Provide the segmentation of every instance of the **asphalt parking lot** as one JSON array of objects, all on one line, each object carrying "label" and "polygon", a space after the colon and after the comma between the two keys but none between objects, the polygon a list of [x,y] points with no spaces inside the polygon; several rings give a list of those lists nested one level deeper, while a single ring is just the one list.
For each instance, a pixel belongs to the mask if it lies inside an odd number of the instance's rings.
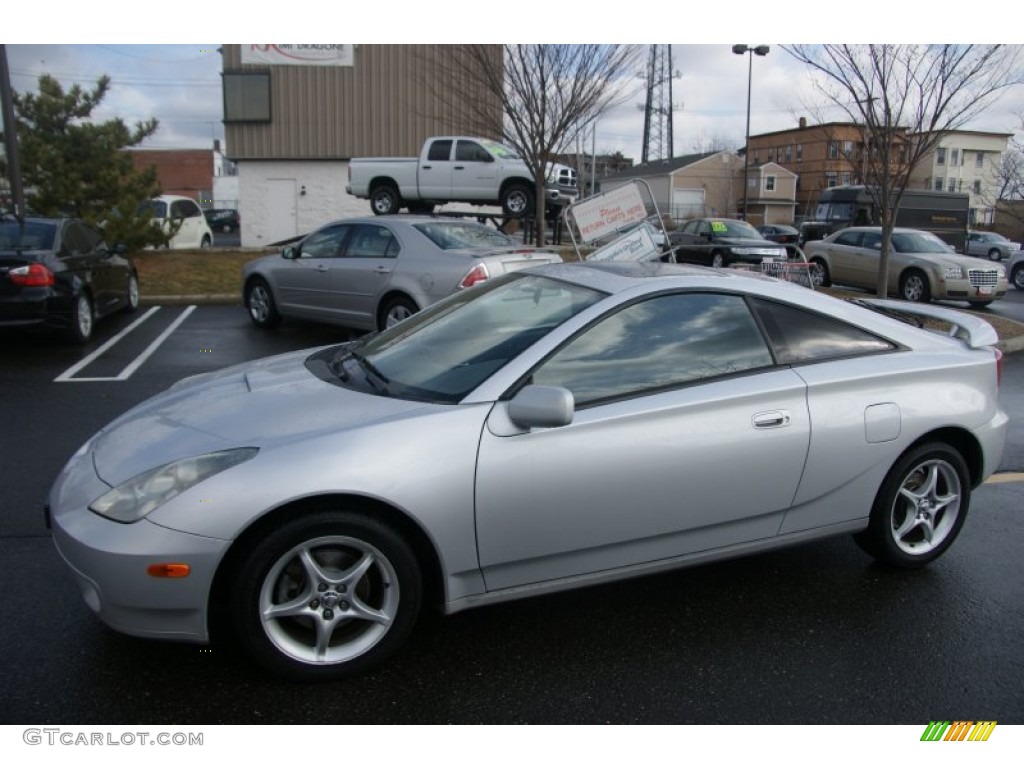
[{"label": "asphalt parking lot", "polygon": [[[270,333],[253,329],[241,307],[174,305],[100,323],[94,342],[82,349],[36,336],[0,333],[0,388],[5,413],[1,440],[4,513],[0,517],[0,556],[7,565],[5,606],[9,620],[0,623],[0,647],[6,671],[0,723],[881,723],[924,724],[940,718],[1024,723],[1024,670],[1018,654],[1024,632],[1024,561],[1019,554],[1022,485],[1016,481],[987,484],[975,492],[970,518],[956,545],[935,565],[917,572],[893,572],[874,563],[847,538],[642,579],[424,620],[407,649],[383,669],[366,677],[314,687],[270,681],[231,651],[132,639],[109,631],[92,616],[49,539],[40,507],[59,468],[84,440],[118,414],[180,378],[271,354],[347,340],[345,330],[288,321]],[[1024,414],[1024,353],[1006,357],[1003,396],[1011,415]],[[1002,469],[1024,471],[1024,437],[1016,420]]]}]

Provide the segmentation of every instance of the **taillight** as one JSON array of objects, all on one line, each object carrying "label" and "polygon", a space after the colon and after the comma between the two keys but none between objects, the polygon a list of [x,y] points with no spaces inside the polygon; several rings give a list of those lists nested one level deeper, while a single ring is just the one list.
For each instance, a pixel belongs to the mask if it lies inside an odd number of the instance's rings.
[{"label": "taillight", "polygon": [[474,267],[462,280],[458,286],[461,289],[468,288],[489,278],[489,274],[485,265],[481,263]]},{"label": "taillight", "polygon": [[28,287],[44,287],[54,285],[55,281],[53,273],[45,266],[41,264],[37,263],[11,269],[8,273],[8,277],[13,284]]},{"label": "taillight", "polygon": [[997,348],[994,349],[996,355],[997,373],[997,387],[1001,386],[1001,382],[1003,370],[1003,354],[1001,350]]}]

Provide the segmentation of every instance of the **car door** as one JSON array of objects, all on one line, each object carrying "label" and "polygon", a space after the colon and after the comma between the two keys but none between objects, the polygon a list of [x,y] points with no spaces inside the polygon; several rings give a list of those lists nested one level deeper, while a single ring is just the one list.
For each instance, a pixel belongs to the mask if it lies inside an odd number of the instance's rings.
[{"label": "car door", "polygon": [[632,304],[597,322],[554,353],[532,373],[531,383],[566,387],[575,394],[576,410],[571,425],[523,432],[503,429],[509,423],[504,403],[497,403],[481,436],[477,471],[476,502],[479,558],[489,591],[653,562],[774,536],[795,495],[806,458],[810,434],[804,382],[789,369],[775,368],[767,346],[742,297],[717,294],[681,293],[662,295]]},{"label": "car door", "polygon": [[205,221],[197,204],[190,200],[182,199],[173,201],[170,206],[171,227],[178,226],[178,230],[172,239],[171,248],[198,248],[201,243],[202,228],[200,223]]},{"label": "car door", "polygon": [[283,258],[277,263],[271,275],[277,303],[284,314],[313,319],[325,319],[342,311],[338,306],[340,300],[332,284],[333,277],[332,268],[338,261],[344,241],[351,229],[350,224],[338,224],[326,227],[310,235],[295,248],[293,258]]},{"label": "car door", "polygon": [[704,256],[707,244],[707,237],[710,233],[710,227],[705,220],[693,220],[685,223],[681,229],[670,236],[670,240],[675,246],[675,252],[677,261],[706,263],[708,261]]},{"label": "car door", "polygon": [[453,168],[454,164],[451,158],[453,149],[454,141],[449,139],[436,139],[432,141],[427,151],[427,158],[420,160],[417,179],[419,195],[422,199],[447,201],[451,197]]},{"label": "car door", "polygon": [[95,314],[100,316],[108,313],[112,304],[116,302],[116,288],[112,265],[106,257],[106,252],[101,253],[97,248],[101,241],[98,234],[90,234],[90,230],[81,222],[71,220],[64,223],[61,233],[57,257],[66,265],[67,269],[79,277],[88,287]]},{"label": "car door", "polygon": [[497,179],[497,164],[491,154],[477,142],[469,139],[458,139],[456,146],[456,152],[452,175],[452,188],[457,191],[456,197],[468,200],[493,200],[499,186]]},{"label": "car door", "polygon": [[858,274],[862,273],[861,264],[863,256],[858,250],[861,239],[861,232],[856,230],[844,230],[837,234],[834,239],[823,241],[821,245],[827,255],[832,281],[843,284],[864,287],[870,287],[858,282]]},{"label": "car door", "polygon": [[353,225],[351,234],[344,244],[339,258],[333,260],[330,266],[332,299],[328,311],[336,322],[353,324],[365,327],[376,327],[376,314],[378,301],[389,285],[400,251],[399,244],[391,230],[386,226],[374,223]]}]

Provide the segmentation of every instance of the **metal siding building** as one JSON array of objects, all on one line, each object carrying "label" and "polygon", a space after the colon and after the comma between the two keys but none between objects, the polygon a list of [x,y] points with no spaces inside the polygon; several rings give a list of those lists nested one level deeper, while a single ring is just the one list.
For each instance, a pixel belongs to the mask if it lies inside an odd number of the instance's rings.
[{"label": "metal siding building", "polygon": [[[484,104],[492,126],[501,124],[501,106],[496,96],[481,89],[472,76],[462,45],[351,45],[351,66],[243,64],[243,49],[252,47],[235,44],[222,47],[226,144],[230,158],[238,164],[239,194],[243,246],[263,246],[304,233],[341,216],[369,214],[369,203],[345,194],[349,159],[354,157],[415,156],[428,136],[449,134],[494,136],[460,106],[467,103]],[[257,116],[239,115],[236,82],[253,86],[246,94],[258,93]],[[502,45],[491,46],[496,57],[502,56]]]}]

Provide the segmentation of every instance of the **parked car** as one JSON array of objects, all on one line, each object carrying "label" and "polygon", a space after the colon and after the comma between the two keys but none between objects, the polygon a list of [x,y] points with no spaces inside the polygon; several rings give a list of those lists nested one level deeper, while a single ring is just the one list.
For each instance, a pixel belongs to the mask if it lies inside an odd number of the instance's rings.
[{"label": "parked car", "polygon": [[154,224],[163,228],[165,232],[170,233],[176,227],[167,246],[172,249],[210,248],[213,243],[213,234],[198,204],[191,198],[173,195],[163,195],[142,204],[152,212]]},{"label": "parked car", "polygon": [[238,230],[240,226],[240,218],[237,209],[204,209],[203,214],[208,224],[212,230],[228,233],[233,232]]},{"label": "parked car", "polygon": [[328,224],[276,255],[264,257],[246,264],[243,270],[243,299],[255,326],[266,328],[277,324],[282,317],[295,317],[369,330],[384,329],[451,294],[498,275],[540,264],[562,261],[556,250],[528,246],[496,229],[461,219],[397,214],[384,219],[375,217],[341,220]]},{"label": "parked car", "polygon": [[1017,290],[1024,290],[1024,251],[1017,251],[1012,255],[1007,267],[1009,277],[1009,281]]},{"label": "parked car", "polygon": [[[981,264],[974,258],[955,253],[951,247],[932,233],[914,229],[896,228],[893,233],[888,272],[889,293],[907,301],[926,302],[935,299],[966,301],[973,307],[983,307],[1004,296],[1007,290],[1006,274],[1001,264]],[[880,227],[852,227],[840,231],[822,240],[807,243],[804,249],[815,283],[826,286],[834,283],[872,290],[877,288],[882,235]]]},{"label": "parked car", "polygon": [[[54,483],[46,509],[56,545],[78,580],[89,606],[114,628],[132,635],[207,642],[212,624],[233,632],[255,660],[281,675],[312,681],[363,671],[395,652],[407,638],[424,603],[449,612],[852,533],[868,554],[889,565],[916,569],[936,559],[952,545],[968,516],[972,490],[999,466],[1008,420],[998,400],[1000,361],[996,333],[983,319],[947,308],[868,299],[852,303],[758,276],[649,262],[551,265],[502,275],[456,294],[388,330],[346,344],[295,352],[185,379],[120,417],[76,451]],[[893,317],[893,309],[956,323],[958,336],[929,331]]]},{"label": "parked car", "polygon": [[796,254],[800,238],[800,232],[794,227],[778,224],[773,224],[769,225],[761,225],[756,228],[759,234],[765,239],[786,246],[787,254],[790,258]]},{"label": "parked car", "polygon": [[135,311],[139,304],[139,284],[135,267],[124,255],[124,247],[110,248],[98,230],[82,221],[70,218],[27,217],[23,223],[11,217],[0,220],[0,327],[43,327],[58,330],[74,342],[85,343],[92,337],[95,321],[120,310]]},{"label": "parked car", "polygon": [[966,251],[969,255],[986,257],[991,260],[996,261],[1010,258],[1013,253],[1021,249],[1021,244],[1010,240],[1002,235],[994,232],[970,231],[967,237]]},{"label": "parked car", "polygon": [[737,262],[759,264],[765,259],[786,259],[787,253],[786,248],[766,239],[751,225],[739,220],[716,218],[699,218],[685,221],[675,230],[669,233],[670,244],[674,247],[675,258],[679,261],[697,263],[718,267],[724,267]]}]

